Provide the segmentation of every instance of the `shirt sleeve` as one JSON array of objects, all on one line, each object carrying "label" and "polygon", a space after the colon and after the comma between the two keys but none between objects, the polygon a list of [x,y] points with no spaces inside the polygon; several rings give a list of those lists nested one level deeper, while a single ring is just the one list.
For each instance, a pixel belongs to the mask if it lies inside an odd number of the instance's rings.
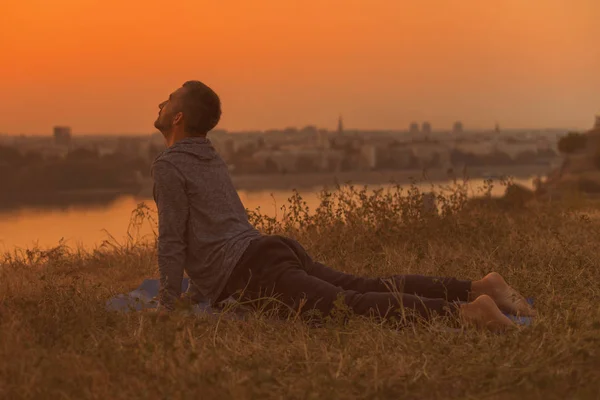
[{"label": "shirt sleeve", "polygon": [[185,179],[176,167],[167,161],[161,160],[155,162],[152,171],[154,182],[153,192],[158,211],[158,265],[160,277],[159,307],[169,310],[173,309],[176,301],[180,298],[186,255],[186,231],[189,214],[188,198],[186,191]]}]

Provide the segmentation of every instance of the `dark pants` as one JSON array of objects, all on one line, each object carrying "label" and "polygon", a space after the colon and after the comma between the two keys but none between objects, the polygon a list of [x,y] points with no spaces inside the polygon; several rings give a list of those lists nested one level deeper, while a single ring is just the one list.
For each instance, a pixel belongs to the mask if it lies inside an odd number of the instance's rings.
[{"label": "dark pants", "polygon": [[298,311],[302,303],[302,312],[314,309],[318,310],[324,315],[329,315],[335,307],[334,302],[340,297],[355,314],[388,317],[393,316],[397,318],[417,316],[428,318],[435,314],[442,315],[450,315],[456,311],[455,301],[467,301],[471,285],[471,281],[463,281],[452,278],[438,278],[416,275],[394,276],[388,279],[359,277],[334,270],[318,262],[313,261],[306,251],[297,241],[281,236],[264,236],[252,242],[235,268],[218,301],[231,296],[241,295],[241,300],[257,300],[266,296],[275,297],[294,310]]}]

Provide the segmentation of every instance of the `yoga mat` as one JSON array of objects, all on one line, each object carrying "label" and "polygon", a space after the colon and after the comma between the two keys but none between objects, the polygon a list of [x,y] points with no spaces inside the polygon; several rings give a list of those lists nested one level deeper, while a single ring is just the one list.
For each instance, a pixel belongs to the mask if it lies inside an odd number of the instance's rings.
[{"label": "yoga mat", "polygon": [[[158,294],[160,284],[158,280],[154,279],[145,279],[138,288],[126,294],[120,294],[113,298],[107,301],[107,309],[113,311],[127,312],[134,311],[140,311],[146,309],[152,309],[157,307],[157,302],[155,299]],[[202,314],[215,315],[222,310],[217,307],[213,307],[207,302],[202,302],[193,306],[193,312],[196,314]],[[532,321],[532,317],[526,317],[504,314],[516,324],[528,326]],[[187,290],[189,283],[189,278],[184,278],[182,282],[182,293]],[[530,305],[533,305],[533,298],[526,299]]]},{"label": "yoga mat", "polygon": [[[155,298],[158,294],[160,285],[159,280],[155,279],[145,279],[137,289],[125,294],[120,294],[108,300],[106,305],[108,310],[113,311],[127,312],[134,311],[138,311],[157,308],[158,304]],[[220,311],[211,306],[208,302],[201,302],[193,306],[193,312],[197,314],[214,314]],[[186,291],[189,285],[189,279],[185,277],[182,281],[182,292]]]},{"label": "yoga mat", "polygon": [[[533,317],[528,317],[512,315],[510,314],[504,313],[508,318],[512,320],[515,324],[528,326],[532,323]],[[526,299],[529,305],[533,306],[534,304],[534,299],[532,298],[528,298]]]}]

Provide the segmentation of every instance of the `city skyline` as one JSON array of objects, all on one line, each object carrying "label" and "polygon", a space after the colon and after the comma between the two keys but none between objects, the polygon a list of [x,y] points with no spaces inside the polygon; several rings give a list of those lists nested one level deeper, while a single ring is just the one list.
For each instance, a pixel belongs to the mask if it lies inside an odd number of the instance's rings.
[{"label": "city skyline", "polygon": [[[501,133],[520,132],[529,131],[533,132],[538,131],[588,131],[592,126],[593,120],[591,124],[590,122],[587,127],[576,127],[546,126],[542,125],[535,127],[514,127],[493,123],[488,126],[478,127],[469,126],[462,121],[458,120],[448,126],[441,127],[433,125],[428,121],[417,121],[418,131],[411,132],[411,127],[415,122],[413,121],[405,127],[391,128],[358,128],[351,126],[344,126],[344,132],[348,133],[355,132],[367,132],[413,133],[426,135],[432,133],[456,133],[453,126],[457,121],[465,125],[462,131],[457,133],[467,134],[472,133]],[[21,135],[32,136],[53,136],[53,129],[57,127],[66,127],[71,129],[72,136],[113,136],[146,135],[159,134],[160,132],[153,128],[143,132],[128,132],[124,131],[104,132],[97,131],[83,132],[79,132],[73,129],[73,127],[67,124],[56,124],[49,127],[49,131],[39,132],[9,132],[0,130],[0,135],[17,136]],[[207,135],[223,133],[234,134],[265,133],[278,132],[283,133],[287,130],[294,129],[299,132],[306,128],[313,127],[319,130],[324,130],[331,134],[339,133],[338,126],[338,121],[331,127],[324,127],[308,123],[296,126],[291,126],[273,127],[265,129],[247,129],[231,130],[218,126]],[[430,131],[423,131],[423,124],[429,124]],[[600,114],[594,118],[600,118]]]},{"label": "city skyline", "polygon": [[503,128],[528,129],[561,128],[581,130],[589,128],[593,116],[600,113],[600,55],[596,41],[600,35],[600,2],[593,0],[507,0],[494,5],[474,0],[461,1],[427,0],[416,3],[391,0],[282,2],[259,0],[251,4],[238,0],[208,3],[185,0],[169,6],[157,2],[56,0],[52,2],[6,0],[0,18],[0,50],[8,62],[0,63],[0,132],[15,134],[50,134],[54,125],[71,125],[74,134],[150,133],[161,101],[188,79],[200,79],[217,91],[223,101],[223,118],[218,128],[230,131],[255,131],[311,124],[334,131],[341,112],[349,129],[406,130],[411,122],[431,122],[433,129],[450,128],[459,119],[467,130],[492,129],[497,121]]}]

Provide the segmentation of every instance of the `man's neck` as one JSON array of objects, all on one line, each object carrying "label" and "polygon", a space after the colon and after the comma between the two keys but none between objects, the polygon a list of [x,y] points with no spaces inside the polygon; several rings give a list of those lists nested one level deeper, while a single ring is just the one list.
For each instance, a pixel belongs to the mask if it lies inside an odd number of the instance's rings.
[{"label": "man's neck", "polygon": [[168,139],[167,140],[167,147],[171,147],[172,146],[176,143],[184,139],[189,138],[202,138],[206,139],[207,135],[197,135],[195,136],[189,135],[184,132],[185,133],[178,134],[174,134]]}]

